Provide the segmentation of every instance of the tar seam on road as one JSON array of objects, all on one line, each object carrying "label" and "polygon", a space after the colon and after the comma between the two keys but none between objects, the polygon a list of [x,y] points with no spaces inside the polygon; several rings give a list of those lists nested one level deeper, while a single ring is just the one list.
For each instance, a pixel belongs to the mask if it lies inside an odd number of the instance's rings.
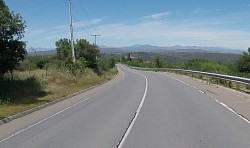
[{"label": "tar seam on road", "polygon": [[[197,88],[196,87],[189,84],[176,78],[169,76],[167,76],[178,81],[182,83],[195,89],[211,98],[215,101],[220,104],[227,109],[242,119],[249,124],[250,124],[250,120],[246,118],[242,115],[238,113],[233,109],[227,105],[222,102],[221,102],[214,97]],[[167,75],[161,74],[165,76]]]},{"label": "tar seam on road", "polygon": [[5,138],[1,140],[0,139],[0,143],[1,143],[21,133],[41,123],[61,113],[80,104],[86,101],[99,94],[107,90],[112,87],[119,82],[124,79],[125,76],[123,71],[121,71],[123,75],[122,79],[116,83],[100,91],[85,99],[70,106],[62,110],[57,112],[54,114],[39,121],[23,129],[16,132]]},{"label": "tar seam on road", "polygon": [[[122,139],[118,142],[117,147],[118,148],[122,148],[123,145],[128,136],[131,131],[132,127],[133,127],[138,116],[140,112],[142,107],[147,94],[148,82],[147,77],[144,75],[137,72],[131,70],[127,70],[127,71],[131,71],[131,72],[135,73],[144,77],[146,83],[145,84],[145,89],[144,94],[140,103],[136,111],[134,116],[125,132],[122,137]],[[125,71],[126,69],[122,67]]]}]

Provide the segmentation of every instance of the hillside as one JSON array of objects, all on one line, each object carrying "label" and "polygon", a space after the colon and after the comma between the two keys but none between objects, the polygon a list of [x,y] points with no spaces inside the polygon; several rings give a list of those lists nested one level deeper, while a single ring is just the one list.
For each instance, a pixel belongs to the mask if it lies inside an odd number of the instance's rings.
[{"label": "hillside", "polygon": [[[126,56],[128,52],[133,54],[131,55],[136,58],[140,58],[146,60],[151,60],[157,56],[158,55],[163,59],[170,62],[183,61],[185,61],[193,59],[206,59],[212,61],[216,61],[226,63],[231,63],[237,61],[242,55],[242,51],[240,50],[236,50],[221,48],[209,47],[187,46],[180,46],[162,47],[147,45],[133,45],[135,46],[125,47],[105,47],[101,46],[100,51],[101,57],[105,57],[104,58],[112,56],[117,57]],[[33,56],[37,54],[38,55],[55,55],[57,50],[51,49],[43,51],[40,47],[39,49],[34,49],[38,52],[28,52],[29,55]]]},{"label": "hillside", "polygon": [[242,55],[238,54],[222,53],[211,53],[193,52],[174,52],[158,53],[136,52],[131,54],[133,55],[131,56],[145,60],[151,60],[155,58],[158,55],[163,59],[167,61],[172,62],[187,61],[193,59],[205,59],[211,61],[215,61],[225,63],[232,63],[238,60]]},{"label": "hillside", "polygon": [[103,53],[117,53],[136,52],[151,52],[156,53],[175,52],[192,52],[211,53],[225,53],[238,54],[242,54],[243,50],[241,49],[232,49],[217,47],[211,47],[193,46],[180,46],[180,45],[161,47],[163,46],[155,46],[149,45],[145,44],[147,45],[136,45],[125,47],[106,47],[100,46],[100,51]]}]

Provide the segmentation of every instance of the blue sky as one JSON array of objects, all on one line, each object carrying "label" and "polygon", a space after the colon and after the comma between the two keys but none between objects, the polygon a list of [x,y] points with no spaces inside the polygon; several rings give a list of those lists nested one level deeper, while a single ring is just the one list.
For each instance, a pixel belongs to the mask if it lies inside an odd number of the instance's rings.
[{"label": "blue sky", "polygon": [[[73,6],[72,10],[73,16],[74,38],[85,38],[93,44],[94,38],[89,34],[101,34],[96,43],[99,45],[120,47],[121,46],[128,46],[136,44],[148,44],[160,46],[170,46],[174,45],[193,46],[193,45],[200,46],[227,47],[226,48],[246,50],[250,45],[250,0],[71,0]],[[5,0],[10,10],[21,14],[26,22],[27,26],[25,36],[23,40],[28,41],[27,48],[35,48],[39,47],[48,48],[55,48],[55,42],[61,38],[70,38],[69,29],[69,23],[68,4],[67,0]]]}]

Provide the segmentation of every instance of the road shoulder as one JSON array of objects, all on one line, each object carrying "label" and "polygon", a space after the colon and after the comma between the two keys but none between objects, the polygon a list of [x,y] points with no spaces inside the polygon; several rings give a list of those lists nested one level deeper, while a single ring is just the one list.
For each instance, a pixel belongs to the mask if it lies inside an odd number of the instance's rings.
[{"label": "road shoulder", "polygon": [[228,88],[221,86],[213,84],[208,84],[207,82],[194,78],[193,78],[186,76],[172,73],[164,72],[161,73],[163,74],[170,77],[171,77],[180,81],[192,87],[194,87],[199,90],[201,92],[206,94],[212,98],[217,100],[217,101],[222,103],[226,105],[228,107],[233,110],[239,115],[245,118],[249,121],[250,121],[250,95],[245,93]]},{"label": "road shoulder", "polygon": [[70,95],[69,96],[53,103],[46,105],[43,107],[39,107],[30,111],[23,113],[25,115],[20,115],[20,117],[18,118],[13,118],[13,120],[9,120],[7,123],[0,125],[0,140],[17,132],[44,119],[53,115],[63,110],[68,107],[85,100],[98,93],[113,86],[122,80],[124,76],[119,68],[118,67],[119,74],[112,79],[113,80],[107,81],[107,82],[97,86],[91,87],[90,89],[84,90],[74,94]]}]

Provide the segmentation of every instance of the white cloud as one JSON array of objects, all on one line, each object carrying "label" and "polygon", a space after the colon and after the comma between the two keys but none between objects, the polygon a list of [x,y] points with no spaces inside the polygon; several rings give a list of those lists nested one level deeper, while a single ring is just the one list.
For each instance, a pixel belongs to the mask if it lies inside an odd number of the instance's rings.
[{"label": "white cloud", "polygon": [[[75,22],[72,24],[74,28],[81,28],[93,25],[96,25],[103,21],[103,19],[101,18],[95,18],[97,19],[92,19],[87,21],[83,21]],[[69,27],[69,25],[57,25],[59,26],[54,26],[53,29],[57,29],[60,30],[65,29]]]},{"label": "white cloud", "polygon": [[[148,44],[164,46],[175,45],[195,45],[208,46],[225,47],[239,49],[247,49],[250,44],[250,32],[242,31],[239,29],[216,29],[211,27],[215,22],[215,26],[221,23],[223,24],[227,18],[222,19],[218,18],[211,20],[198,20],[186,19],[184,23],[171,23],[171,21],[166,22],[159,18],[162,18],[170,13],[159,13],[146,17],[148,18],[153,18],[149,20],[144,18],[133,24],[129,23],[114,23],[103,25],[101,23],[103,19],[93,19],[88,22],[84,21],[74,23],[74,33],[75,39],[80,38],[85,38],[92,42],[93,39],[90,35],[91,33],[96,32],[102,36],[98,39],[98,43],[103,45],[112,46],[126,46],[134,44]],[[46,30],[27,30],[27,32],[30,32],[30,35],[34,34],[34,37],[27,36],[31,41],[33,47],[42,46],[49,42],[50,46],[54,46],[55,41],[59,39],[64,37],[69,38],[69,25],[58,25],[50,28]],[[230,15],[231,20],[233,15]]]},{"label": "white cloud", "polygon": [[76,28],[87,27],[87,26],[99,24],[102,20],[103,19],[92,19],[89,21],[82,21],[74,23],[73,24],[74,28]]},{"label": "white cloud", "polygon": [[195,8],[193,11],[193,13],[198,13],[196,14],[203,13],[208,13],[217,12],[221,10],[219,9],[205,9],[207,10],[199,8]]},{"label": "white cloud", "polygon": [[138,44],[144,44],[148,41],[155,41],[159,44],[164,46],[178,44],[193,45],[216,46],[232,48],[236,48],[236,49],[240,48],[245,49],[250,45],[249,37],[250,39],[250,33],[242,31],[234,30],[222,30],[201,28],[193,27],[188,24],[182,25],[171,24],[161,21],[155,20],[148,22],[142,22],[137,24],[131,25],[119,23],[107,25],[100,26],[97,28],[100,32],[102,36],[102,39],[114,39],[113,46],[120,46],[116,44],[116,40],[125,41],[127,45],[129,42],[134,43],[134,41],[138,41]]},{"label": "white cloud", "polygon": [[29,36],[33,36],[44,33],[46,31],[43,29],[28,29],[27,27],[26,31],[26,35]]},{"label": "white cloud", "polygon": [[165,16],[169,15],[169,12],[161,12],[163,13],[159,13],[148,16],[146,16],[146,18],[150,18],[155,19],[155,20],[160,19]]},{"label": "white cloud", "polygon": [[68,25],[57,25],[59,26],[54,26],[53,29],[59,30],[64,29],[68,27]]}]

